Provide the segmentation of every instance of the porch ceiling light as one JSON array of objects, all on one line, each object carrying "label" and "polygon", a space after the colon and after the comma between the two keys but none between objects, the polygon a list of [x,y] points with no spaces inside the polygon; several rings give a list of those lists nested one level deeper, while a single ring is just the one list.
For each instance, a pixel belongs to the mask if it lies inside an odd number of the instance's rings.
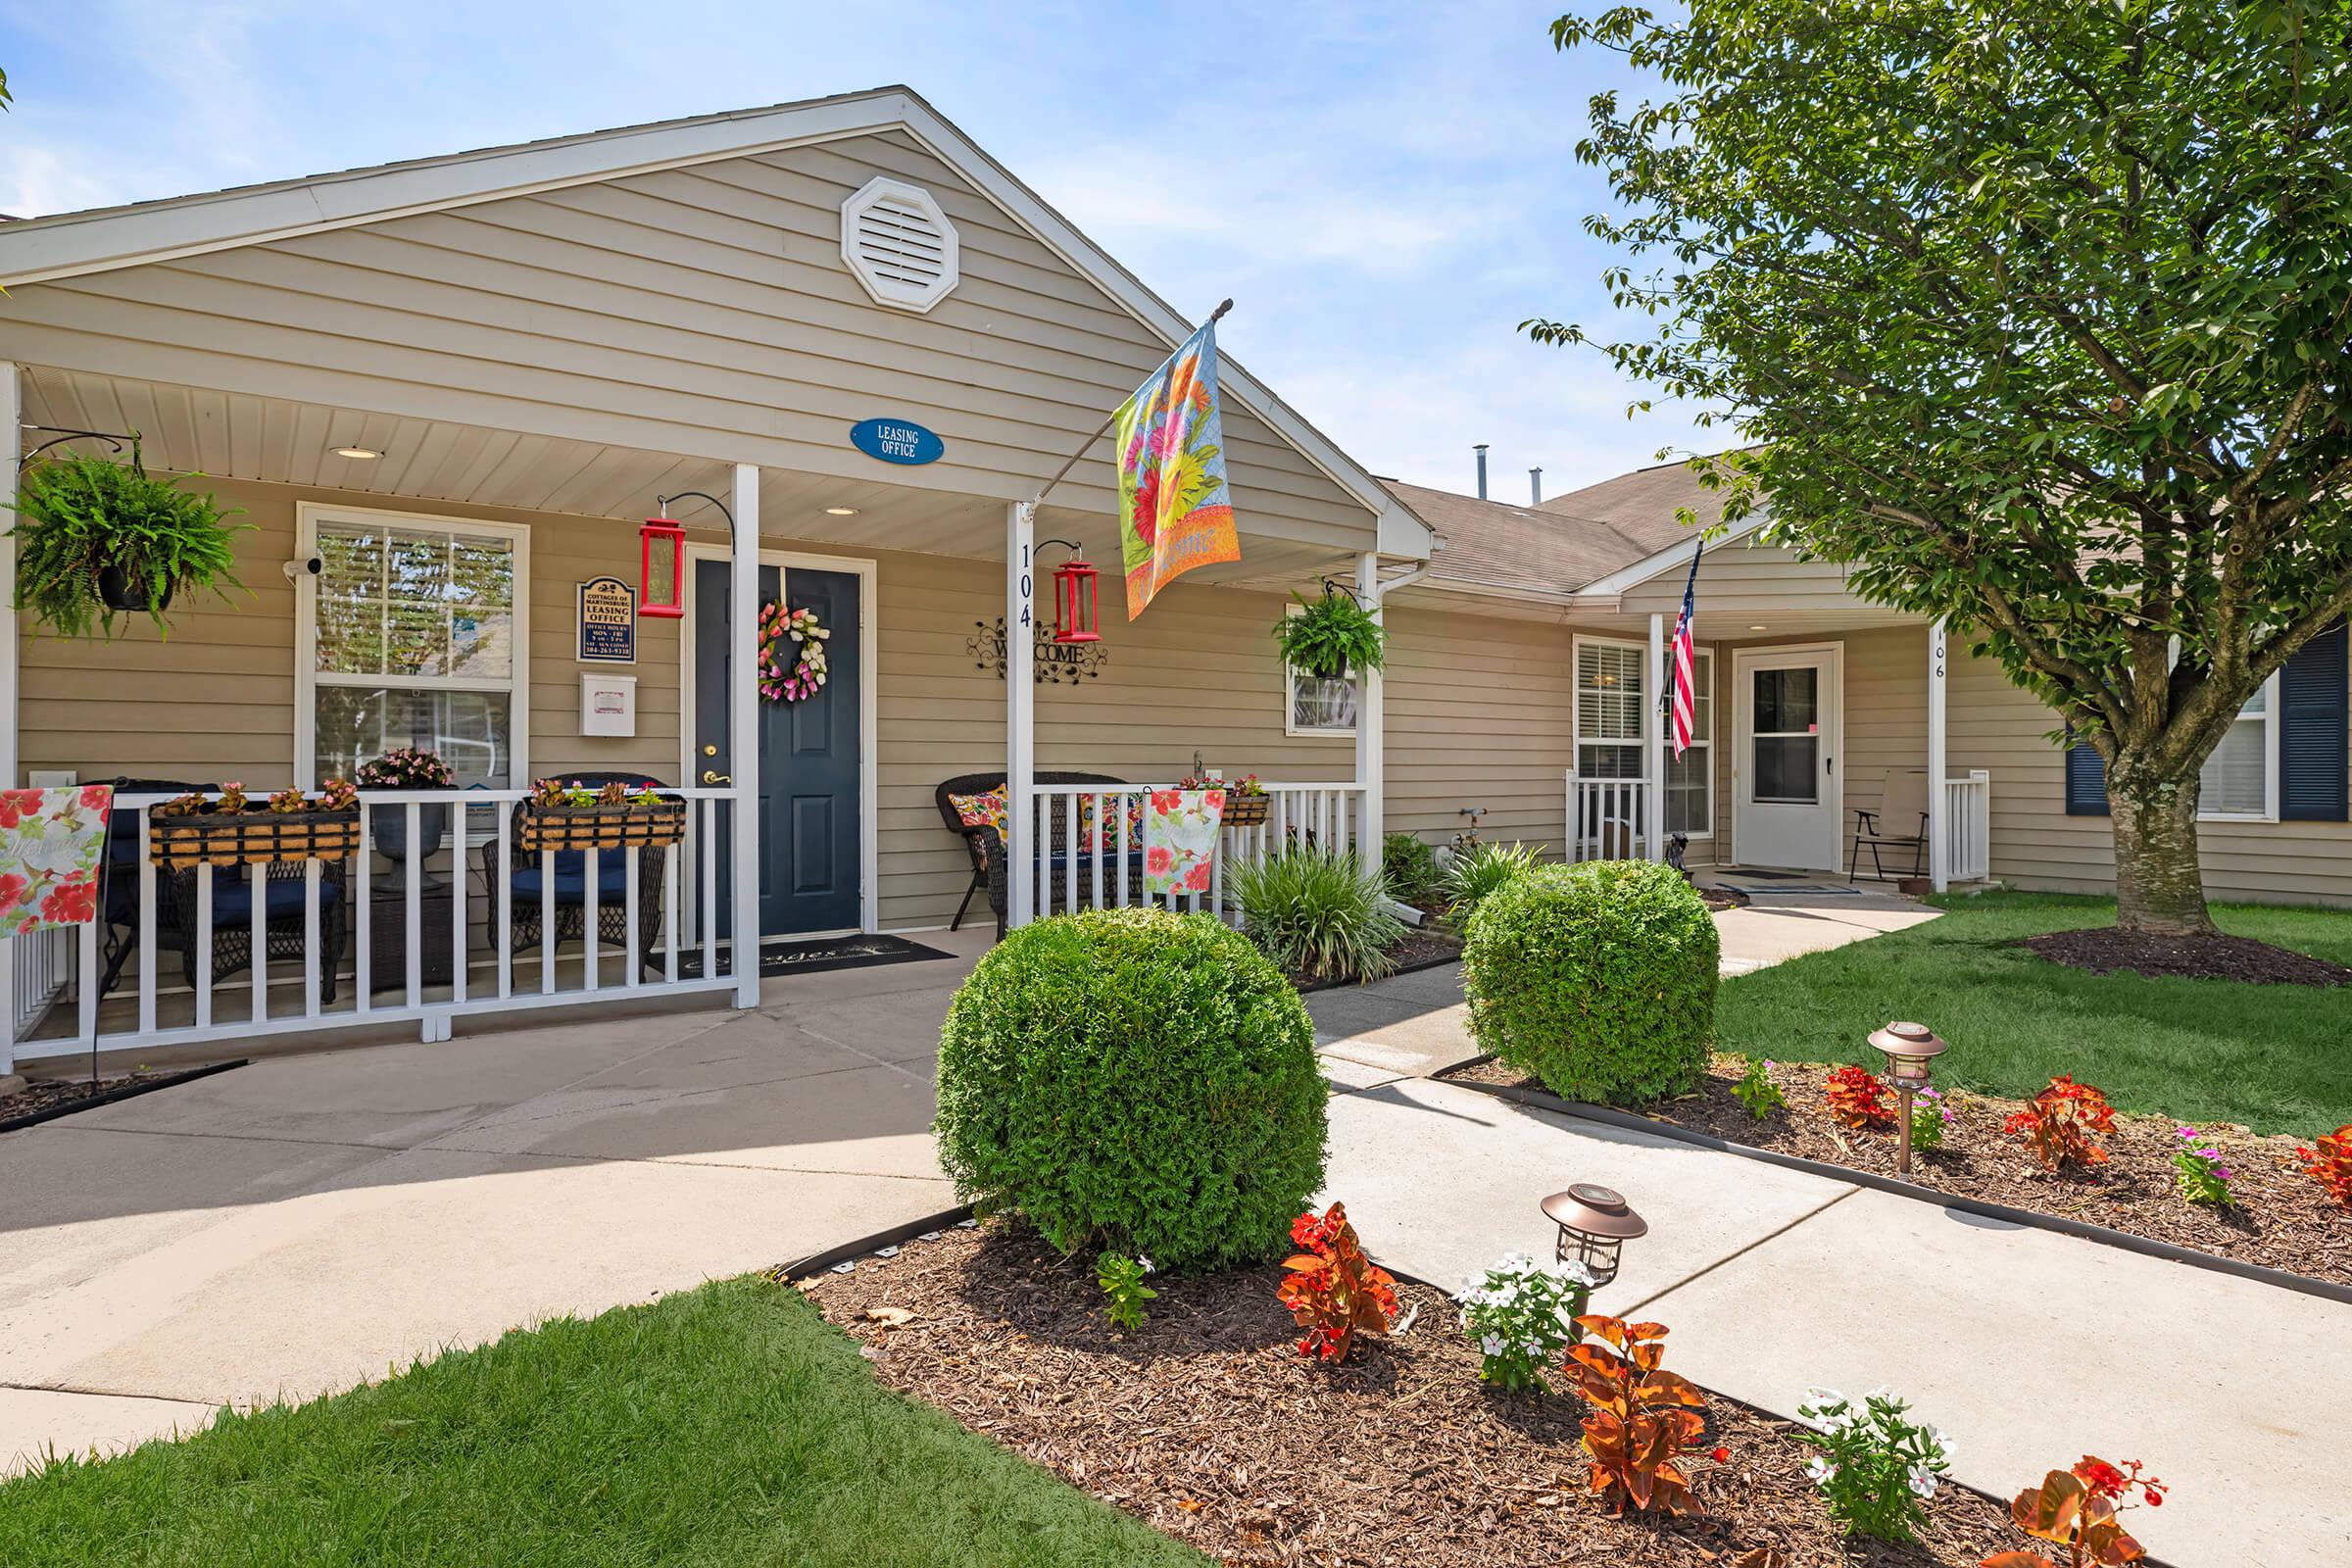
[{"label": "porch ceiling light", "polygon": [[682,555],[685,536],[683,526],[666,515],[666,503],[658,499],[658,515],[646,519],[641,527],[641,574],[639,615],[665,618],[681,618],[684,613],[682,602]]},{"label": "porch ceiling light", "polygon": [[849,507],[833,506],[824,509],[826,514],[836,516],[853,516],[858,514],[858,509]]},{"label": "porch ceiling light", "polygon": [[1765,631],[1769,629],[1767,625],[1763,624],[1750,624],[1747,629],[1751,631]]},{"label": "porch ceiling light", "polygon": [[1543,1212],[1558,1226],[1555,1261],[1579,1261],[1592,1275],[1597,1287],[1608,1283],[1618,1274],[1623,1244],[1647,1234],[1647,1221],[1631,1209],[1621,1193],[1595,1184],[1578,1183],[1542,1200]]},{"label": "porch ceiling light", "polygon": [[345,459],[359,461],[370,461],[378,459],[383,455],[380,450],[357,445],[347,445],[333,448],[333,455]]}]

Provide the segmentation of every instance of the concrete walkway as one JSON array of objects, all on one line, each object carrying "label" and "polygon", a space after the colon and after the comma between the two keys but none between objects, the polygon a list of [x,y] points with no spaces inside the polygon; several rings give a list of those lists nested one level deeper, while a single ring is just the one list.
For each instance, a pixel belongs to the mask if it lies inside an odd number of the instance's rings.
[{"label": "concrete walkway", "polygon": [[1556,1234],[1538,1208],[1541,1198],[1581,1179],[1617,1187],[1652,1224],[1595,1306],[1668,1324],[1668,1365],[1718,1391],[1789,1417],[1810,1384],[1855,1393],[1889,1384],[1958,1442],[1958,1478],[2003,1497],[2085,1453],[2142,1460],[2176,1488],[2164,1508],[2132,1514],[2132,1529],[2170,1564],[2314,1568],[2345,1562],[2352,1507],[2337,1452],[2352,1391],[2352,1307],[1692,1147],[1519,1106],[1462,1087],[1399,1077],[1364,1063],[1376,1049],[1344,1039],[1325,1047],[1350,1092],[1333,1100],[1329,1196],[1342,1199],[1375,1256],[1453,1290],[1509,1250],[1548,1256]]},{"label": "concrete walkway", "polygon": [[468,1035],[441,1045],[381,1045],[273,1056],[218,1076],[0,1137],[0,1475],[45,1449],[108,1451],[202,1424],[223,1403],[242,1407],[345,1389],[446,1348],[475,1345],[555,1314],[590,1313],[778,1262],[954,1205],[929,1142],[932,1069],[947,997],[985,946],[987,931],[922,939],[957,957],[768,981],[761,1012],[695,1011]]}]

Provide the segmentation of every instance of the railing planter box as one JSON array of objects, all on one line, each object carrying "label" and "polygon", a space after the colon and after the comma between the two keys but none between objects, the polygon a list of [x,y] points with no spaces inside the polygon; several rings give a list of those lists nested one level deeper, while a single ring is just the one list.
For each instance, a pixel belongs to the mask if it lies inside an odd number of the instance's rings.
[{"label": "railing planter box", "polygon": [[256,811],[150,814],[148,859],[161,868],[176,870],[207,864],[218,866],[343,859],[357,852],[361,841],[360,812],[356,809],[290,812]]},{"label": "railing planter box", "polygon": [[1266,795],[1243,795],[1227,792],[1221,822],[1224,827],[1248,827],[1261,825],[1268,820],[1271,796]]},{"label": "railing planter box", "polygon": [[607,850],[633,847],[664,847],[676,844],[685,834],[686,802],[666,799],[650,805],[637,804],[544,807],[527,805],[516,827],[518,849],[524,853]]}]

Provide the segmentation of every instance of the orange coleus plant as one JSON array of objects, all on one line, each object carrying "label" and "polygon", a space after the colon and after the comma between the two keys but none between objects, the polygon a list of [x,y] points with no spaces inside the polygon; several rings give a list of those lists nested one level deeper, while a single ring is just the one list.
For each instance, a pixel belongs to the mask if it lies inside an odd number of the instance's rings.
[{"label": "orange coleus plant", "polygon": [[2147,1551],[2118,1523],[2119,1505],[2130,1493],[2138,1490],[2149,1506],[2162,1505],[2165,1488],[2156,1478],[2144,1476],[2138,1460],[2120,1467],[2087,1454],[2069,1470],[2048,1472],[2041,1486],[2025,1490],[2012,1502],[2013,1521],[2030,1536],[2064,1546],[2067,1554],[2061,1562],[2039,1550],[2026,1549],[1998,1553],[1984,1559],[1980,1568],[2108,1568],[2144,1560]]},{"label": "orange coleus plant", "polygon": [[1704,1429],[1704,1395],[1680,1375],[1660,1369],[1666,1326],[1653,1322],[1632,1323],[1604,1314],[1588,1314],[1574,1320],[1589,1338],[1568,1349],[1563,1368],[1593,1411],[1583,1423],[1583,1445],[1591,1459],[1591,1488],[1617,1511],[1657,1509],[1674,1514],[1701,1511],[1686,1474],[1674,1462],[1683,1450],[1698,1441]]},{"label": "orange coleus plant", "polygon": [[2297,1147],[2295,1153],[2303,1168],[2338,1203],[2352,1205],[2352,1123],[2347,1123],[2332,1134],[2324,1135],[2316,1140],[2317,1149]]},{"label": "orange coleus plant", "polygon": [[1846,1064],[1829,1074],[1826,1091],[1829,1111],[1834,1119],[1854,1130],[1882,1129],[1893,1126],[1894,1112],[1888,1088],[1882,1079],[1860,1066]]},{"label": "orange coleus plant", "polygon": [[1292,1240],[1304,1250],[1284,1260],[1288,1274],[1278,1289],[1278,1298],[1306,1333],[1298,1343],[1298,1352],[1335,1362],[1346,1358],[1357,1331],[1384,1336],[1398,1307],[1394,1278],[1369,1260],[1341,1203],[1335,1202],[1322,1217],[1306,1210],[1292,1225]]},{"label": "orange coleus plant", "polygon": [[2108,1157],[2104,1148],[2091,1140],[2090,1133],[2111,1134],[2115,1129],[2113,1111],[2101,1090],[2086,1084],[2077,1084],[2070,1075],[2059,1075],[2024,1108],[2012,1114],[2004,1123],[2004,1131],[2020,1134],[2029,1142],[2045,1170],[2055,1171],[2071,1165],[2104,1163]]}]

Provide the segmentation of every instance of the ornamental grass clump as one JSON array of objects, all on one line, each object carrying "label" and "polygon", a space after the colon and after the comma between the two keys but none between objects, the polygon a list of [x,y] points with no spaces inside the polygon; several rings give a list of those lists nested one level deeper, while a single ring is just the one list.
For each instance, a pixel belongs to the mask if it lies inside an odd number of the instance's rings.
[{"label": "ornamental grass clump", "polygon": [[1549,1390],[1544,1374],[1580,1336],[1575,1320],[1583,1313],[1595,1281],[1585,1267],[1575,1261],[1541,1263],[1526,1254],[1507,1254],[1460,1297],[1462,1328],[1482,1353],[1481,1380],[1513,1395]]},{"label": "ornamental grass clump", "polygon": [[1955,1452],[1950,1439],[1939,1430],[1908,1418],[1908,1403],[1882,1388],[1866,1395],[1858,1404],[1836,1391],[1814,1388],[1797,1407],[1797,1416],[1810,1430],[1798,1433],[1798,1440],[1822,1450],[1807,1462],[1807,1475],[1818,1485],[1830,1513],[1846,1532],[1897,1544],[1915,1541],[1926,1520],[1925,1503],[1933,1499]]},{"label": "ornamental grass clump", "polygon": [[1463,970],[1471,1030],[1480,1047],[1569,1100],[1636,1104],[1687,1090],[1703,1074],[1713,1045],[1719,952],[1716,924],[1697,893],[1670,867],[1647,862],[1604,861],[1539,867],[1511,880],[1490,897],[1469,924]]},{"label": "ornamental grass clump", "polygon": [[935,1131],[942,1162],[963,1198],[988,1212],[1017,1211],[1065,1254],[1087,1249],[1152,1256],[1165,1273],[1269,1260],[1325,1175],[1327,1096],[1304,1004],[1279,970],[1246,939],[1209,916],[1124,907],[1057,916],[1013,931],[988,954],[956,994],[942,1034]]},{"label": "ornamental grass clump", "polygon": [[1456,925],[1466,928],[1468,921],[1493,894],[1542,864],[1537,850],[1516,842],[1509,845],[1482,844],[1456,855],[1446,867],[1441,885],[1446,900],[1446,917]]},{"label": "ornamental grass clump", "polygon": [[1290,849],[1253,863],[1233,863],[1228,873],[1243,913],[1248,936],[1285,971],[1311,980],[1379,980],[1396,966],[1387,950],[1405,936],[1404,924],[1382,907],[1382,880],[1367,873],[1354,855],[1304,847]]}]

